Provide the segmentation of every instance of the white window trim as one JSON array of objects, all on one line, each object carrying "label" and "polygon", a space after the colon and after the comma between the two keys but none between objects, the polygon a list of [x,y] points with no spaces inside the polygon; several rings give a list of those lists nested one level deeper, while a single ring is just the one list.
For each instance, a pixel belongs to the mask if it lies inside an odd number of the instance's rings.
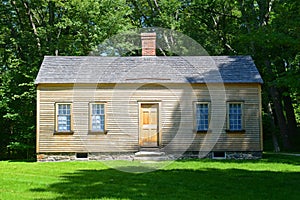
[{"label": "white window trim", "polygon": [[[227,104],[227,117],[226,115],[227,121],[227,127],[226,131],[229,132],[245,132],[245,130],[244,123],[245,125],[244,118],[244,102],[242,101],[228,101]],[[232,130],[231,131],[230,126],[229,111],[230,107],[229,105],[232,104],[240,104],[241,106],[241,116],[242,114],[241,119],[241,130]]]},{"label": "white window trim", "polygon": [[[209,128],[211,115],[211,105],[209,104],[212,104],[208,101],[196,101],[198,102],[194,102],[194,110],[193,108],[194,112],[194,129],[196,133],[204,133],[209,132]],[[200,104],[207,104],[208,106],[208,129],[206,130],[198,130],[197,117],[197,105],[199,105]]]},{"label": "white window trim", "polygon": [[[56,102],[55,105],[55,130],[54,132],[58,134],[60,133],[64,134],[65,133],[71,133],[72,135],[73,131],[73,106],[71,102]],[[70,105],[70,130],[63,131],[59,130],[58,129],[58,113],[59,113],[58,111],[59,105]]]},{"label": "white window trim", "polygon": [[[89,105],[89,114],[88,118],[89,122],[89,133],[107,133],[107,111],[106,113],[107,106],[107,102],[90,102]],[[99,104],[104,105],[104,128],[103,132],[102,130],[93,130],[92,127],[92,106],[96,104]]]}]

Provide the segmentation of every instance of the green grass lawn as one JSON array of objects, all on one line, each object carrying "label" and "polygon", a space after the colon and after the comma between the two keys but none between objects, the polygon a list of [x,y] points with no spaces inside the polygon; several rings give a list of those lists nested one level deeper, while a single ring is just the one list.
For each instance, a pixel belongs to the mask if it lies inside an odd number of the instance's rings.
[{"label": "green grass lawn", "polygon": [[[180,160],[173,162],[161,169],[145,173],[129,173],[112,168],[107,167],[103,162],[86,162],[82,161],[72,162],[55,162],[47,163],[25,162],[18,162],[0,161],[0,199],[118,199],[228,199],[283,199],[287,200],[300,198],[300,157],[282,155],[264,154],[264,158],[260,160],[246,160],[242,161],[224,160]],[[120,167],[124,166],[124,169],[139,168],[138,163],[129,161],[112,161]]]}]

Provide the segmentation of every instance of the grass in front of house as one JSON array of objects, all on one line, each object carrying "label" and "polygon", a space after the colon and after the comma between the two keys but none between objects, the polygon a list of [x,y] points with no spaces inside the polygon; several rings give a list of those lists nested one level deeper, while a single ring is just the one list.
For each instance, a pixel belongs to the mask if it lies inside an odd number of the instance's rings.
[{"label": "grass in front of house", "polygon": [[[129,173],[111,168],[102,162],[53,162],[49,163],[23,162],[12,162],[4,161],[0,162],[0,199],[298,199],[300,195],[299,184],[300,186],[300,157],[265,154],[263,159],[254,161],[250,160],[182,160],[175,161],[161,169],[152,171],[147,173]],[[117,167],[123,166],[127,169],[141,167],[138,163],[129,161],[113,161]]]}]

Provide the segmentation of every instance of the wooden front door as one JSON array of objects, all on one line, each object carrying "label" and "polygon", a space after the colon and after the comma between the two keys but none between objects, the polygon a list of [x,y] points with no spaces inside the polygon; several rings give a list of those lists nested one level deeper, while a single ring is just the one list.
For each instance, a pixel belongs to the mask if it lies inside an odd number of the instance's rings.
[{"label": "wooden front door", "polygon": [[141,147],[157,147],[159,142],[159,130],[158,123],[159,118],[158,115],[158,104],[156,103],[151,104],[149,103],[144,103],[146,104],[141,104],[140,109],[140,125],[139,130],[140,128],[139,139],[139,143]]}]

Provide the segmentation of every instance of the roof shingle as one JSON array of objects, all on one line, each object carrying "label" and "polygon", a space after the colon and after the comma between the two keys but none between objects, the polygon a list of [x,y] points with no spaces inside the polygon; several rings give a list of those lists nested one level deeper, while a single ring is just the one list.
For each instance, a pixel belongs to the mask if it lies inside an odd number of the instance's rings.
[{"label": "roof shingle", "polygon": [[183,57],[179,56],[161,57],[156,56],[144,57],[110,57],[76,56],[45,56],[39,72],[35,82],[36,84],[45,83],[218,83],[222,82],[227,83],[264,83],[251,57],[249,56],[191,56]]}]

